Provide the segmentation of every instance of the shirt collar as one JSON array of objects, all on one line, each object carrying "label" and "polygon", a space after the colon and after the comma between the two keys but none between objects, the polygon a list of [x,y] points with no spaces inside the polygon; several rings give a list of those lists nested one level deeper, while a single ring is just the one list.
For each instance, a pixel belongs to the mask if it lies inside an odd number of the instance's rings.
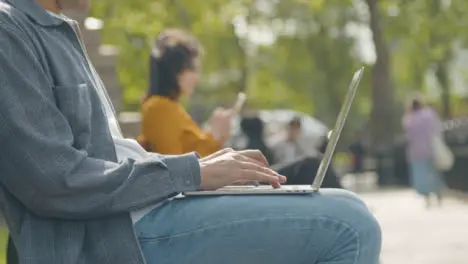
[{"label": "shirt collar", "polygon": [[33,21],[42,26],[48,27],[49,26],[57,26],[63,23],[65,21],[58,17],[50,15],[44,8],[37,4],[35,0],[4,0],[19,10],[24,13],[33,20]]}]

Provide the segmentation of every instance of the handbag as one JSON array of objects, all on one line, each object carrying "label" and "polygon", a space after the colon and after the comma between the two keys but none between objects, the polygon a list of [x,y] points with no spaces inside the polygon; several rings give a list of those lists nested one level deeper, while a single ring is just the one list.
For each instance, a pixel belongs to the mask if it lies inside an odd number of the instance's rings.
[{"label": "handbag", "polygon": [[454,158],[453,154],[449,148],[445,143],[441,135],[437,135],[433,137],[432,148],[433,146],[433,157],[436,168],[440,170],[441,171],[446,171],[450,170],[453,166],[454,162]]}]

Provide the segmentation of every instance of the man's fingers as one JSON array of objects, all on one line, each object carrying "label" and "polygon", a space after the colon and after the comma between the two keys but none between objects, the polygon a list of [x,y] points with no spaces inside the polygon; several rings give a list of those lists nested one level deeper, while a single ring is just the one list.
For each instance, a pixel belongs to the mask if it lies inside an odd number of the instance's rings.
[{"label": "man's fingers", "polygon": [[282,176],[276,176],[259,171],[255,170],[243,169],[241,175],[241,177],[245,180],[256,181],[266,183],[277,186],[282,182],[281,177],[284,178],[286,177]]},{"label": "man's fingers", "polygon": [[242,179],[240,180],[249,181],[256,181],[272,183],[273,182],[283,183],[286,181],[286,177],[280,175],[276,172],[266,167],[261,166],[257,164],[249,162],[241,162],[241,167],[243,171],[242,176],[241,174]]},{"label": "man's fingers", "polygon": [[281,184],[277,182],[273,182],[275,183],[271,183],[272,187],[276,189],[276,188],[280,188],[281,186]]},{"label": "man's fingers", "polygon": [[243,151],[238,151],[238,153],[249,158],[259,161],[266,166],[269,166],[268,162],[262,152],[258,150],[241,150]]},{"label": "man's fingers", "polygon": [[234,155],[234,158],[238,161],[243,162],[254,163],[262,167],[266,167],[265,166],[264,162],[254,159],[251,158],[247,156],[240,154],[236,154],[238,155]]},{"label": "man's fingers", "polygon": [[210,155],[200,159],[201,162],[209,160],[220,156],[225,154],[229,152],[231,152],[234,150],[231,148],[225,148],[223,149],[218,151]]},{"label": "man's fingers", "polygon": [[255,186],[259,185],[259,182],[257,181],[247,181],[243,180],[245,181],[238,181],[233,183],[233,185],[257,185]]},{"label": "man's fingers", "polygon": [[260,164],[255,163],[247,161],[241,161],[241,167],[242,169],[246,169],[258,171],[263,173],[278,177],[280,176],[277,172],[267,167],[265,167]]}]

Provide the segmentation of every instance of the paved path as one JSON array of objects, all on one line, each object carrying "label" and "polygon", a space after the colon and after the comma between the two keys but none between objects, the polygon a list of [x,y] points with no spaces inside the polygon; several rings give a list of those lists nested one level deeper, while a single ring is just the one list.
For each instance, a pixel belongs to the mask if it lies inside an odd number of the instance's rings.
[{"label": "paved path", "polygon": [[380,222],[383,230],[383,251],[381,257],[381,264],[468,264],[468,203],[455,198],[447,198],[441,208],[435,208],[426,209],[422,200],[409,190],[396,190],[371,193],[364,193],[360,195],[369,206]]}]

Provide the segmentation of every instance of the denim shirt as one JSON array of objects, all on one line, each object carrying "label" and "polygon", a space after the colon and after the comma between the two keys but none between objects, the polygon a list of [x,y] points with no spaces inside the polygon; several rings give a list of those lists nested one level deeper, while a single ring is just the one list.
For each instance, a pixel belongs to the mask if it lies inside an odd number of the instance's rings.
[{"label": "denim shirt", "polygon": [[180,192],[197,189],[200,184],[200,170],[197,156],[193,153],[180,156],[164,156],[150,153],[145,160],[126,159],[118,163],[108,120],[116,120],[108,100],[101,101],[100,94],[108,98],[102,83],[87,57],[79,37],[77,23],[73,21],[65,21],[49,14],[32,0],[0,0],[0,204],[15,244],[19,252],[20,263],[65,264],[69,263],[124,264],[140,264],[145,263],[136,238],[129,213],[162,201]]}]

